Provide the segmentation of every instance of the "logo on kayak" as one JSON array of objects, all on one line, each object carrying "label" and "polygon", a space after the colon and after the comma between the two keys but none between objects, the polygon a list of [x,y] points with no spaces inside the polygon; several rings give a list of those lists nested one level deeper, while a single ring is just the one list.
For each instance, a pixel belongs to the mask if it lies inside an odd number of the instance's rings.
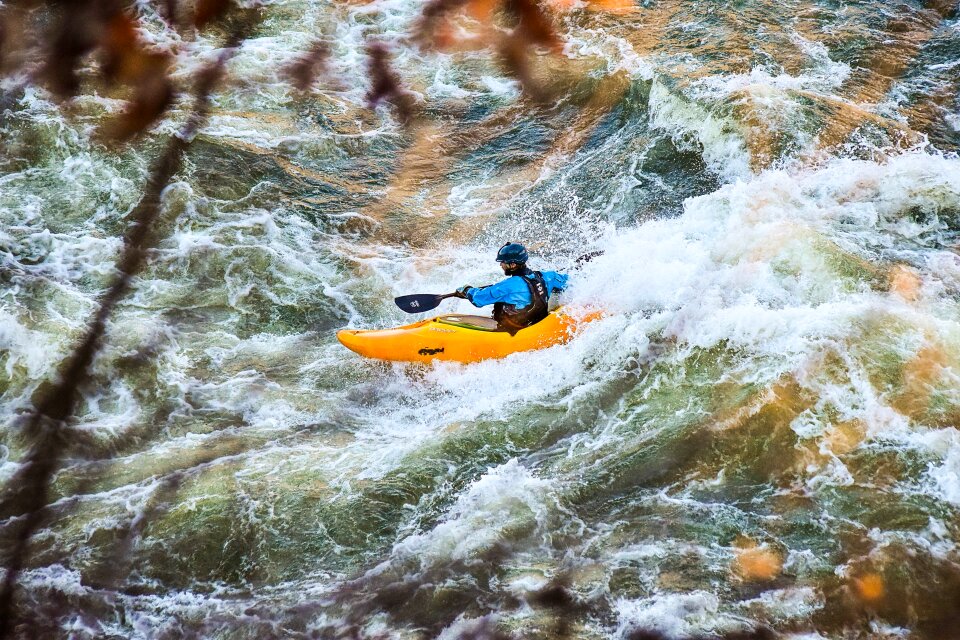
[{"label": "logo on kayak", "polygon": [[410,308],[411,307],[414,308],[418,308],[421,306],[420,305],[419,301],[415,300],[414,300],[409,303]]},{"label": "logo on kayak", "polygon": [[444,348],[437,348],[433,349],[429,348],[422,348],[417,352],[421,355],[435,355],[444,352]]}]

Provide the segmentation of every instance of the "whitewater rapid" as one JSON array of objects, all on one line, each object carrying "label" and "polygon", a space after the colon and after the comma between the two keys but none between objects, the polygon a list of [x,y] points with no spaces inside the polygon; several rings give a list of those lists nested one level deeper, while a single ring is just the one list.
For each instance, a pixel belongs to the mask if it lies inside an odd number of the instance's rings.
[{"label": "whitewater rapid", "polygon": [[[556,96],[548,105],[534,105],[487,47],[441,52],[415,49],[405,37],[423,5],[408,0],[364,3],[276,2],[266,5],[261,27],[228,64],[233,83],[216,95],[210,122],[193,141],[184,170],[165,191],[163,236],[113,319],[72,428],[86,445],[65,459],[21,583],[21,609],[52,637],[496,637],[628,638],[645,630],[676,639],[768,630],[787,638],[947,638],[960,585],[960,168],[955,69],[960,59],[956,14],[917,5],[748,2],[742,9],[675,0],[626,6],[553,3],[563,50],[543,58],[540,76]],[[67,107],[31,86],[0,123],[8,154],[0,164],[0,399],[3,409],[0,479],[12,477],[24,452],[18,421],[85,327],[112,275],[126,218],[139,199],[153,154],[186,116],[184,102],[143,142],[120,154],[95,142],[94,126],[123,103],[107,96],[81,95]],[[607,312],[568,344],[474,364],[407,365],[364,360],[336,343],[336,329],[395,326],[411,318],[392,305],[393,296],[486,284],[499,278],[494,251],[507,240],[529,245],[533,267],[572,271],[559,303]],[[419,122],[405,130],[387,105],[368,108],[364,48],[371,37],[390,45],[397,72],[424,107]],[[144,37],[176,51],[175,77],[186,80],[220,45],[213,33],[183,40],[143,4]],[[280,69],[318,36],[332,45],[331,77],[307,93],[294,93]],[[467,301],[447,300],[442,312],[475,312]],[[0,529],[5,546],[17,517],[7,513]],[[604,253],[573,271],[575,258],[592,250]],[[467,19],[462,33],[482,31]]]}]

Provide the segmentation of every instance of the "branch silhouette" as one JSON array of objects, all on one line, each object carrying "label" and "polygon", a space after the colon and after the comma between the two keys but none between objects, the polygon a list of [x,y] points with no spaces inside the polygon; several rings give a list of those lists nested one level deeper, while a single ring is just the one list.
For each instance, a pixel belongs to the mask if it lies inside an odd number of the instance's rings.
[{"label": "branch silhouette", "polygon": [[23,433],[29,444],[27,453],[18,472],[8,481],[0,501],[0,513],[17,518],[14,548],[9,551],[6,570],[0,590],[0,638],[7,638],[15,627],[13,600],[17,579],[29,557],[29,542],[41,523],[43,510],[48,505],[51,480],[69,443],[68,420],[74,415],[81,390],[90,377],[90,366],[102,346],[108,320],[119,302],[130,290],[132,280],[144,265],[147,252],[157,241],[152,229],[162,213],[161,194],[179,169],[192,139],[208,118],[211,93],[224,74],[226,64],[252,28],[250,19],[241,22],[215,60],[197,74],[192,111],[180,133],[172,137],[154,164],[142,198],[134,211],[116,267],[116,275],[73,353],[61,365],[59,378],[37,400],[23,427]]}]

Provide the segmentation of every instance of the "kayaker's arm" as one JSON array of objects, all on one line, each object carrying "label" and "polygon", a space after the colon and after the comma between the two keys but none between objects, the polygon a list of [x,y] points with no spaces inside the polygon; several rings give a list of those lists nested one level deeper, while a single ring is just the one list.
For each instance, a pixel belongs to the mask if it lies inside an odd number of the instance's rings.
[{"label": "kayaker's arm", "polygon": [[552,271],[541,271],[545,284],[550,292],[557,292],[565,290],[568,282],[569,275]]},{"label": "kayaker's arm", "polygon": [[471,302],[474,306],[479,307],[487,306],[499,302],[510,302],[517,292],[515,287],[509,279],[499,283],[482,287],[468,287],[463,290],[466,299]]},{"label": "kayaker's arm", "polygon": [[478,294],[481,294],[485,288],[473,287],[466,287],[462,289],[463,297],[477,307],[481,307],[494,302],[484,301],[485,296],[480,296],[480,301],[477,300]]},{"label": "kayaker's arm", "polygon": [[[468,300],[476,307],[482,307],[501,302],[519,307],[527,306],[530,302],[530,295],[526,285],[520,278],[509,278],[496,284],[483,287],[462,287],[457,291],[463,293],[463,297]],[[568,275],[555,272],[547,271],[542,273],[549,292],[562,291],[567,287]]]},{"label": "kayaker's arm", "polygon": [[472,296],[477,292],[478,292],[489,287],[473,287],[470,285],[465,285],[458,288],[455,293],[455,297],[468,300],[468,301],[473,302]]}]

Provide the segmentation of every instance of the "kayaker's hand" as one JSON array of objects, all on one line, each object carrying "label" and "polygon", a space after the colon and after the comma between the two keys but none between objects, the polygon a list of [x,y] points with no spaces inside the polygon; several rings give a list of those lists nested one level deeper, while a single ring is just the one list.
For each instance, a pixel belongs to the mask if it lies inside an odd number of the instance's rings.
[{"label": "kayaker's hand", "polygon": [[468,299],[466,292],[468,289],[473,288],[469,285],[464,285],[456,290],[455,297],[463,299]]}]

